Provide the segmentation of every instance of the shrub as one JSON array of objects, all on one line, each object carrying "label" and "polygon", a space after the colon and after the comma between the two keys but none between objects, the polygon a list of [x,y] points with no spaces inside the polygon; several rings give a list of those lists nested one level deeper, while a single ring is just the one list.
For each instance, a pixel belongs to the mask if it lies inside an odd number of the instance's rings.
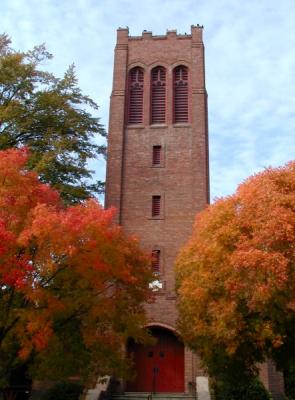
[{"label": "shrub", "polygon": [[219,381],[218,383],[214,385],[214,389],[216,398],[216,400],[270,400],[270,396],[269,393],[258,378],[252,380],[247,383],[242,383],[238,382],[234,385],[224,381],[222,382]]},{"label": "shrub", "polygon": [[59,382],[45,392],[42,397],[41,400],[79,400],[79,397],[82,393],[83,389],[83,385],[79,383],[71,382]]},{"label": "shrub", "polygon": [[295,399],[295,367],[293,366],[292,366],[284,370],[284,377],[285,389],[286,395],[289,397],[287,398],[291,400]]}]

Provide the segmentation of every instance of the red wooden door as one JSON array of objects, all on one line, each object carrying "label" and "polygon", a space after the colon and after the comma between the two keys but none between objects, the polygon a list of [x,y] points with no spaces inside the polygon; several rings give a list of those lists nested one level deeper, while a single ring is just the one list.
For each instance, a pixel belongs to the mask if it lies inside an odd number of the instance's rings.
[{"label": "red wooden door", "polygon": [[135,363],[136,376],[135,380],[127,383],[127,391],[146,392],[184,392],[184,349],[183,345],[174,334],[166,330],[161,329],[153,330],[153,335],[157,340],[156,344],[152,346],[145,346],[138,344],[130,343],[128,350],[131,354]]}]

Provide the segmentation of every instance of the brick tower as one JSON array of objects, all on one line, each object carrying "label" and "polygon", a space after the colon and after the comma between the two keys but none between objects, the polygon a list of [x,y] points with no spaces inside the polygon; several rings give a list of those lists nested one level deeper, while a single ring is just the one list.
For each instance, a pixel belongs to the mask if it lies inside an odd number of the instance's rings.
[{"label": "brick tower", "polygon": [[143,247],[153,255],[152,267],[155,274],[154,289],[156,293],[156,303],[147,306],[150,328],[159,341],[149,349],[131,343],[128,350],[133,351],[137,370],[137,379],[126,386],[129,391],[186,392],[193,387],[198,367],[198,358],[183,346],[176,335],[176,318],[173,263],[180,247],[186,242],[191,232],[196,213],[202,210],[209,201],[208,142],[207,113],[207,95],[205,85],[204,50],[201,26],[192,26],[190,34],[179,35],[174,29],[161,36],[156,36],[145,30],[141,36],[130,36],[127,28],[117,30],[117,42],[115,50],[114,72],[110,111],[106,195],[106,207],[115,206],[117,210],[117,222],[122,225],[127,234],[135,234],[140,240]]}]

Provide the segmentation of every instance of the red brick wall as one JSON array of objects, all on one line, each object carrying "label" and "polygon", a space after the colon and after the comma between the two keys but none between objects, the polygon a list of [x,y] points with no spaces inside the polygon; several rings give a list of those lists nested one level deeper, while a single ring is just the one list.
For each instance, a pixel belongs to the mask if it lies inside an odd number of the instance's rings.
[{"label": "red brick wall", "polygon": [[[153,36],[151,32],[145,32],[139,37],[130,37],[127,29],[118,29],[115,53],[113,88],[111,99],[107,172],[106,207],[115,206],[118,211],[117,220],[128,234],[134,234],[139,237],[142,245],[149,253],[155,247],[161,249],[161,279],[165,287],[158,294],[155,303],[147,306],[150,323],[166,325],[174,329],[177,316],[175,305],[173,264],[180,247],[185,243],[190,234],[196,213],[204,208],[209,200],[208,156],[207,109],[207,96],[205,86],[204,61],[204,49],[202,39],[202,28],[192,26],[190,35],[177,35],[176,31],[168,31],[166,36]],[[144,69],[144,104],[143,125],[126,125],[126,107],[127,101],[128,71],[137,65]],[[166,124],[150,126],[150,70],[158,64],[166,68]],[[189,70],[189,123],[173,125],[173,68],[178,65],[186,65]],[[199,360],[186,349],[185,354],[185,380],[187,391],[190,382],[194,382],[199,366]],[[151,203],[153,195],[162,195],[162,211],[160,217],[156,219],[151,217]],[[163,159],[160,167],[152,167],[152,149],[153,145],[162,145]]]}]

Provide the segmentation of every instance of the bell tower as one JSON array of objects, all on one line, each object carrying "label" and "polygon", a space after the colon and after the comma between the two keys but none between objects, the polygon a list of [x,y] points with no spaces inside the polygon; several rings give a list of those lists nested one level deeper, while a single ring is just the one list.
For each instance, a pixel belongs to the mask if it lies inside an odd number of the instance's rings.
[{"label": "bell tower", "polygon": [[122,225],[127,234],[136,234],[142,245],[152,256],[152,266],[155,276],[153,286],[156,296],[155,303],[146,306],[151,331],[159,340],[153,348],[147,349],[131,343],[129,351],[133,351],[137,372],[137,379],[127,387],[129,391],[179,392],[188,391],[195,381],[198,367],[197,357],[184,347],[175,334],[177,314],[175,306],[174,277],[173,264],[179,249],[190,236],[196,213],[202,210],[209,201],[208,133],[207,114],[207,95],[205,85],[204,48],[202,36],[203,28],[198,25],[191,27],[191,34],[179,34],[174,30],[169,30],[163,37],[144,30],[141,36],[130,36],[127,28],[118,28],[114,65],[113,86],[110,108],[106,195],[106,207],[117,207],[117,222]]}]

